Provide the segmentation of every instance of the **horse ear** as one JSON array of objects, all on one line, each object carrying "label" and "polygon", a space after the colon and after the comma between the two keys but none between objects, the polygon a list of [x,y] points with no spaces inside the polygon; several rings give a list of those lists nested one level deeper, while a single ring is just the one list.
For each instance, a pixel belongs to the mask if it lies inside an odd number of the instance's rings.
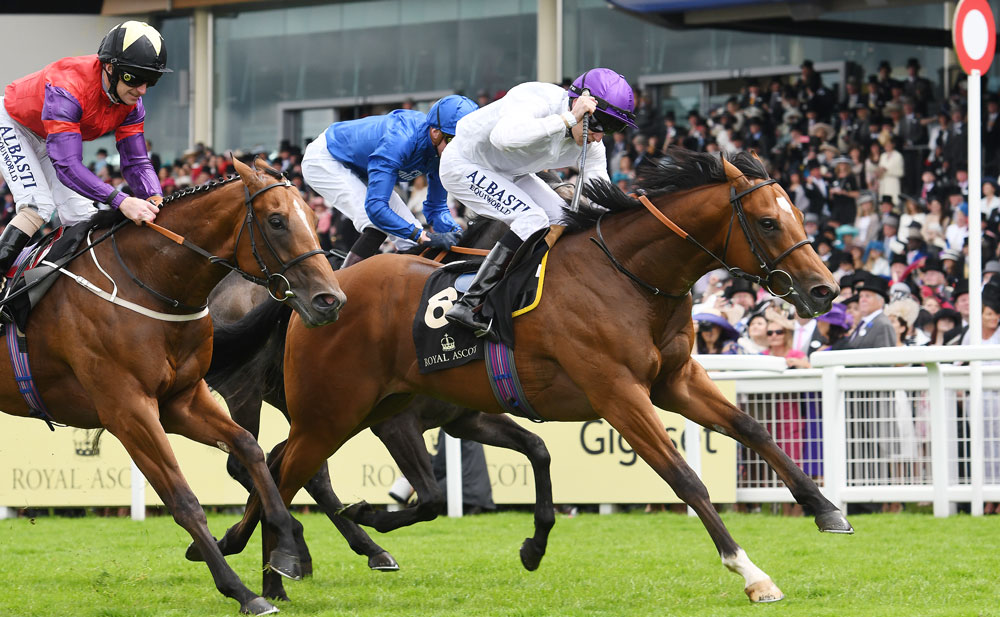
[{"label": "horse ear", "polygon": [[234,168],[239,175],[246,186],[253,191],[257,186],[262,184],[262,181],[258,174],[254,169],[240,161],[239,159],[234,156],[232,160]]},{"label": "horse ear", "polygon": [[758,155],[756,150],[750,150],[752,157],[763,165],[763,161]]},{"label": "horse ear", "polygon": [[722,161],[727,178],[730,182],[734,182],[741,178],[745,178],[743,173],[736,166],[731,163],[724,157],[722,157]]},{"label": "horse ear", "polygon": [[277,172],[277,170],[267,162],[267,160],[260,156],[255,156],[253,162],[253,167],[256,171],[260,172],[264,172],[268,170],[273,172]]}]

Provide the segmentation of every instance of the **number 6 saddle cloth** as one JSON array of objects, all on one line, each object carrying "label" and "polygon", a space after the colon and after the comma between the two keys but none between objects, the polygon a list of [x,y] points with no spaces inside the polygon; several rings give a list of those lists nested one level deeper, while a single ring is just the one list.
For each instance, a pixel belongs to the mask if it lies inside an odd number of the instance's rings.
[{"label": "number 6 saddle cloth", "polygon": [[[469,287],[481,262],[476,259],[449,264],[435,271],[426,282],[412,327],[420,373],[428,373],[462,365],[484,357],[486,339],[476,337],[471,330],[448,322],[443,315]],[[499,334],[501,342],[510,349],[514,348],[512,318],[534,309],[541,300],[548,246],[544,241],[534,242],[532,237],[527,244],[532,249],[523,251],[525,256],[515,255],[504,278],[491,293],[484,307],[484,316],[493,318],[493,329]]]}]

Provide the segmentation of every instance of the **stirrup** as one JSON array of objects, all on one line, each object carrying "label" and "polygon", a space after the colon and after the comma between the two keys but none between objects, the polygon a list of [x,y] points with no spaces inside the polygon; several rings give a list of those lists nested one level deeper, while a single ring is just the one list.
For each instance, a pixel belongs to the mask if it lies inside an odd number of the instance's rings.
[{"label": "stirrup", "polygon": [[492,332],[492,328],[495,321],[491,318],[485,329],[482,328],[474,330],[474,335],[478,338],[482,338],[486,337],[490,340],[495,340],[495,333]]}]

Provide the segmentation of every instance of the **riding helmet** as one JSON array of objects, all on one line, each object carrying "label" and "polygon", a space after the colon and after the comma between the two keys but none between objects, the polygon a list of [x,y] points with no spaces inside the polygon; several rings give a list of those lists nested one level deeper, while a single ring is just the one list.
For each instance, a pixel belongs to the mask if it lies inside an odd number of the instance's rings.
[{"label": "riding helmet", "polygon": [[478,109],[478,105],[469,98],[459,95],[449,95],[434,103],[427,115],[429,125],[448,135],[455,136],[458,121],[466,115]]},{"label": "riding helmet", "polygon": [[635,121],[635,100],[634,93],[624,76],[606,68],[595,68],[587,71],[578,77],[569,88],[569,97],[576,98],[586,90],[597,100],[597,118],[603,127],[612,132],[622,130],[627,126],[637,128]]}]

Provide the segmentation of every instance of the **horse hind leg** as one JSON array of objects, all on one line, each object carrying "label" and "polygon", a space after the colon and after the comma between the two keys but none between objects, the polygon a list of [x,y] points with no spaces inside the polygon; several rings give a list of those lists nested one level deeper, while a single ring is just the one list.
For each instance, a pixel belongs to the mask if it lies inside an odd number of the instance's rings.
[{"label": "horse hind leg", "polygon": [[483,444],[512,450],[525,454],[532,466],[536,493],[534,515],[535,535],[525,539],[520,549],[520,558],[525,569],[533,571],[538,568],[546,550],[548,537],[555,522],[550,472],[550,454],[541,438],[522,427],[507,415],[493,415],[467,409],[464,414],[444,426],[445,430],[454,437],[477,441]]},{"label": "horse hind leg", "polygon": [[605,396],[609,402],[598,411],[628,442],[637,454],[653,468],[669,485],[677,495],[696,512],[712,539],[726,567],[744,577],[744,590],[751,602],[774,602],[782,599],[784,595],[767,574],[753,564],[729,533],[710,500],[707,489],[675,448],[643,388],[637,384],[630,390]]}]

